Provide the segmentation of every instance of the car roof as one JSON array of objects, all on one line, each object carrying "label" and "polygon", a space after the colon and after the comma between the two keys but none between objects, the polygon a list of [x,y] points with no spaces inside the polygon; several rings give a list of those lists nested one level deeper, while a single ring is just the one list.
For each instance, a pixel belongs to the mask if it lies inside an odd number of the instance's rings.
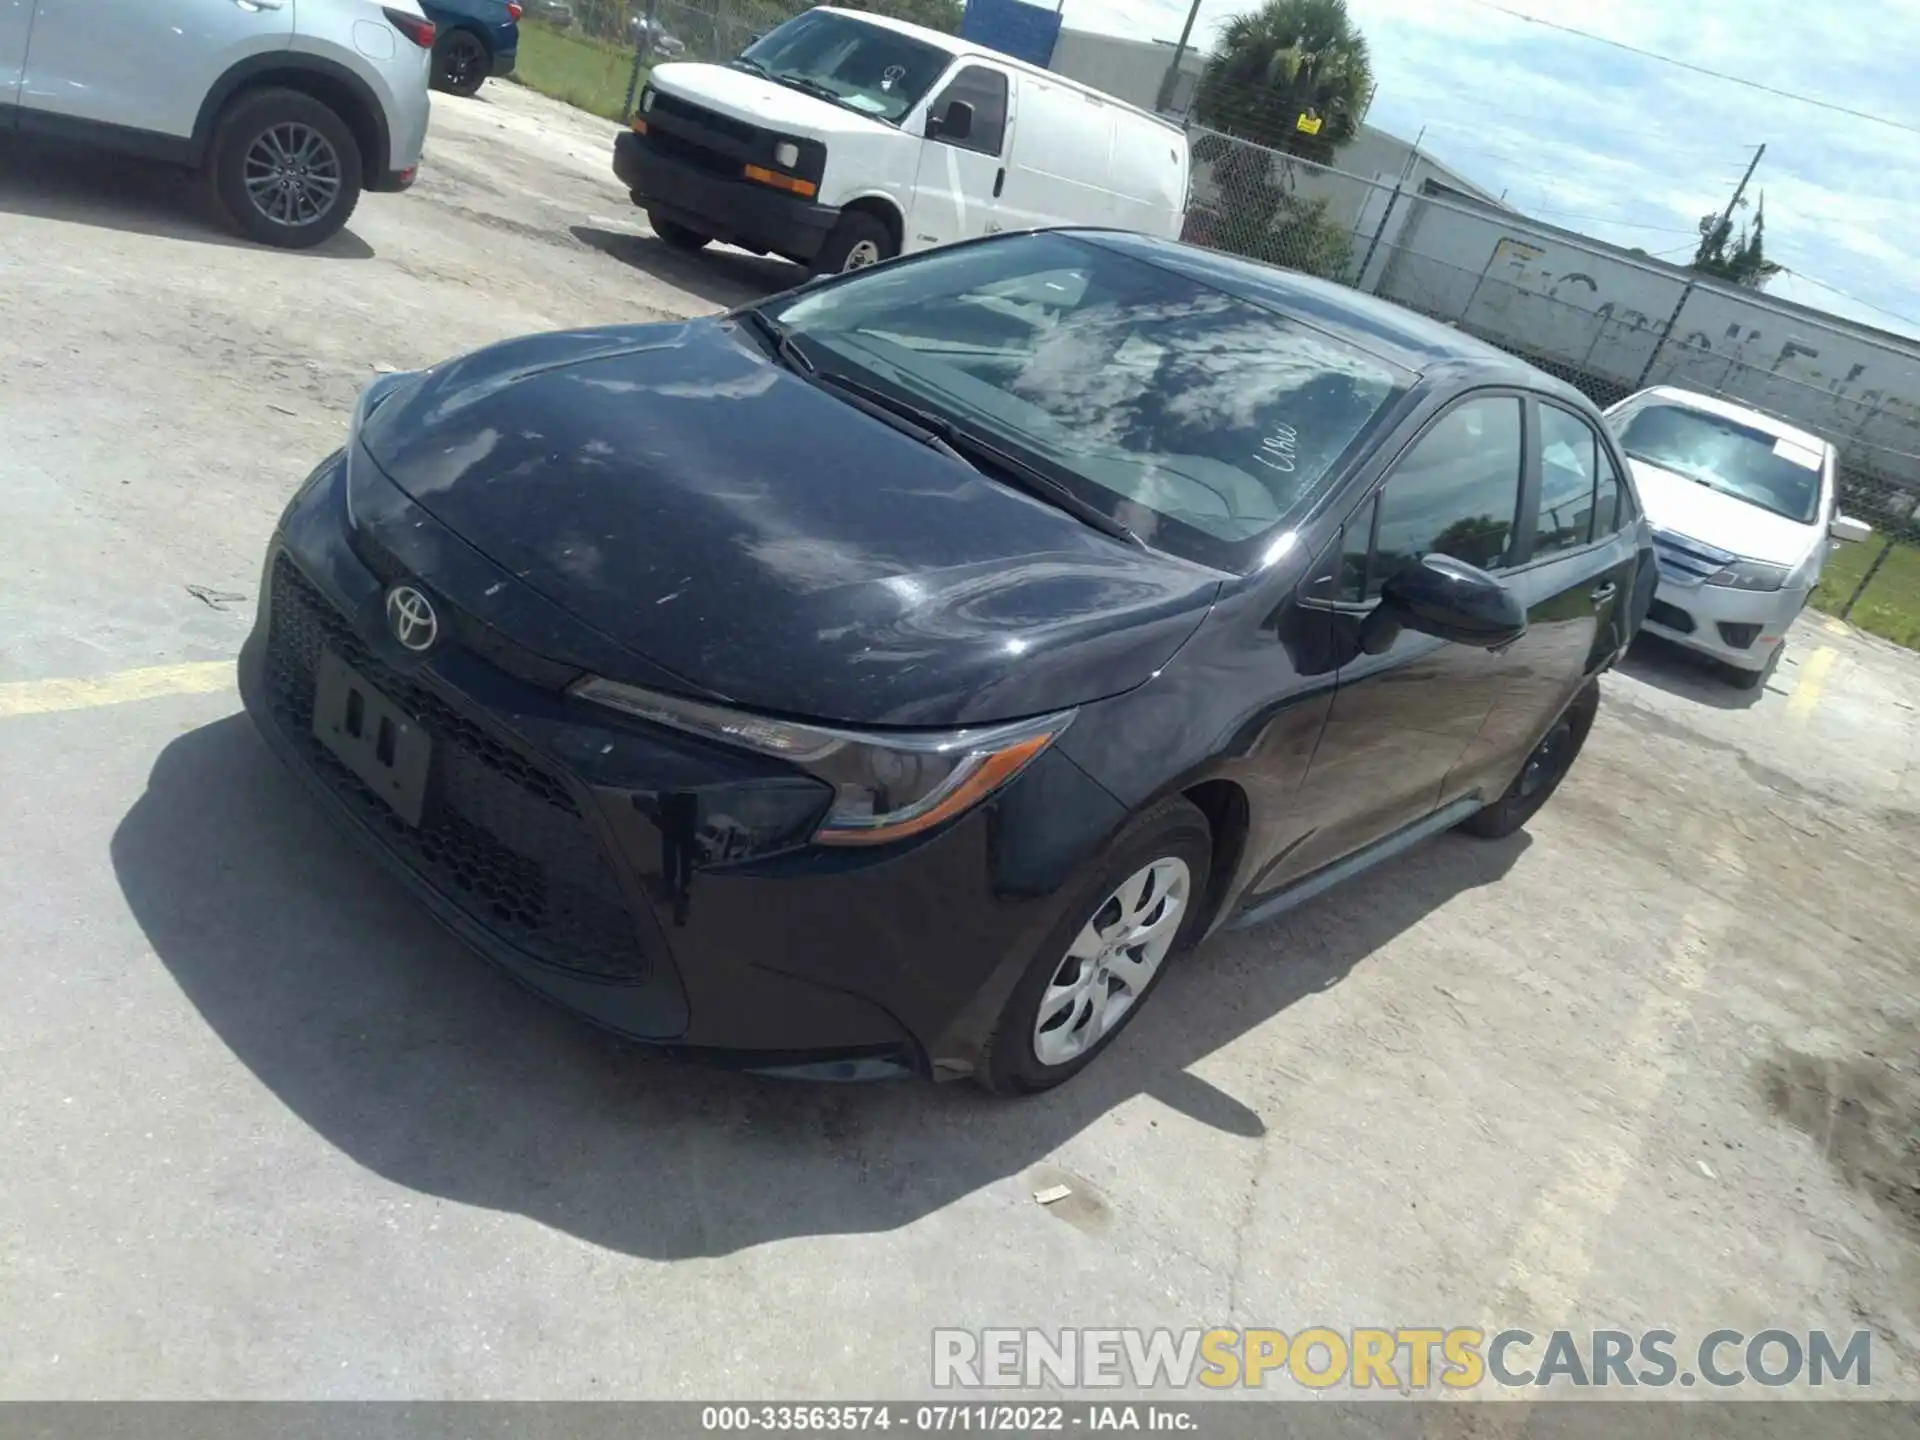
[{"label": "car roof", "polygon": [[1824,453],[1836,450],[1831,441],[1768,413],[1748,406],[1677,386],[1659,385],[1636,392],[1618,403],[1625,405],[1631,401],[1656,398],[1664,402],[1729,419],[1779,439],[1789,440],[1805,448]]},{"label": "car roof", "polygon": [[1181,242],[1118,231],[1074,230],[1067,232],[1155,263],[1210,287],[1299,320],[1403,370],[1422,376],[1444,367],[1485,383],[1511,383],[1579,402],[1590,410],[1591,402],[1570,385],[1521,358],[1455,328],[1344,285]]}]

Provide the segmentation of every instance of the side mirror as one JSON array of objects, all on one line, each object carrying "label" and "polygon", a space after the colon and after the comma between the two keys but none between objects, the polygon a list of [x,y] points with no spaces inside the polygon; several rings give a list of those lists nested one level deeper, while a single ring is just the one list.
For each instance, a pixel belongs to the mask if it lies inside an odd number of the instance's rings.
[{"label": "side mirror", "polygon": [[1830,526],[1830,533],[1833,538],[1842,542],[1861,543],[1870,538],[1873,533],[1873,528],[1869,523],[1837,513]]},{"label": "side mirror", "polygon": [[956,100],[949,102],[942,114],[929,114],[926,130],[927,138],[944,138],[954,140],[965,140],[970,137],[974,116],[974,108],[969,102]]},{"label": "side mirror", "polygon": [[1518,598],[1501,580],[1476,567],[1446,555],[1430,554],[1394,574],[1383,586],[1381,607],[1405,628],[1452,642],[1496,650],[1512,643],[1526,631],[1526,613]]}]

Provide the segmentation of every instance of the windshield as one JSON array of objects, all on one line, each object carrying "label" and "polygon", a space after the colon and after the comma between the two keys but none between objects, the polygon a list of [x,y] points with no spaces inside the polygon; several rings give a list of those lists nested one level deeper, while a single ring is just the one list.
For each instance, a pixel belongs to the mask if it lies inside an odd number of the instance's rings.
[{"label": "windshield", "polygon": [[1398,394],[1399,380],[1381,362],[1282,315],[1084,238],[1051,232],[947,250],[836,283],[786,302],[773,316],[824,370],[837,370],[889,385],[912,403],[1043,466],[1074,493],[1157,548],[1218,567],[1247,570],[1266,547],[1263,539],[1303,511],[1337,472],[1341,461]]},{"label": "windshield", "polygon": [[953,57],[945,51],[906,35],[844,15],[813,9],[781,25],[747,48],[734,64],[739,68],[760,69],[772,78],[829,99],[863,115],[897,124],[943,73]]},{"label": "windshield", "polygon": [[1619,431],[1623,448],[1630,457],[1670,471],[1801,523],[1812,523],[1817,517],[1821,493],[1823,452],[1723,417],[1681,406],[1655,404],[1636,410]]}]

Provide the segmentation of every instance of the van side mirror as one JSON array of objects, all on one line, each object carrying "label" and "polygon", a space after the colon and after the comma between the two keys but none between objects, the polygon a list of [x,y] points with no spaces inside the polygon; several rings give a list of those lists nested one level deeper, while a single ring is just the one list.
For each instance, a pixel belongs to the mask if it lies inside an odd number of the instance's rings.
[{"label": "van side mirror", "polygon": [[974,107],[966,101],[954,100],[949,102],[942,114],[929,114],[925,133],[928,139],[941,138],[960,141],[970,138],[974,115]]},{"label": "van side mirror", "polygon": [[1842,542],[1860,543],[1866,541],[1873,533],[1873,528],[1869,523],[1837,513],[1830,525],[1831,537]]},{"label": "van side mirror", "polygon": [[1405,628],[1443,640],[1497,650],[1514,642],[1525,632],[1528,618],[1517,596],[1498,578],[1461,560],[1435,553],[1401,569],[1383,584],[1380,609]]}]

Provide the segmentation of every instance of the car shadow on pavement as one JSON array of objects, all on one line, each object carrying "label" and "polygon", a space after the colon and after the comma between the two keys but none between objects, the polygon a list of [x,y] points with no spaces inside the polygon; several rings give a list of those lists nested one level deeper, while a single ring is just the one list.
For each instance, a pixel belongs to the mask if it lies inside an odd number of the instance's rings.
[{"label": "car shadow on pavement", "polygon": [[[214,213],[204,178],[178,168],[95,151],[10,138],[0,152],[0,212],[94,226],[138,234],[260,251],[270,249],[224,228]],[[272,252],[299,258],[358,260],[373,258],[375,251],[348,228],[312,249]]]},{"label": "car shadow on pavement", "polygon": [[651,234],[606,230],[581,224],[568,227],[576,240],[654,277],[723,307],[745,304],[797,286],[808,277],[805,269],[786,260],[712,245],[695,252],[677,250]]},{"label": "car shadow on pavement", "polygon": [[1778,670],[1761,685],[1748,689],[1737,686],[1728,672],[1715,661],[1651,633],[1641,633],[1618,664],[1621,673],[1689,700],[1718,709],[1745,710],[1760,702],[1767,688],[1779,686]]},{"label": "car shadow on pavement", "polygon": [[1351,884],[1366,890],[1330,924],[1323,899],[1260,931],[1217,937],[1169,972],[1147,1014],[1085,1073],[1056,1091],[1016,1102],[994,1098],[968,1084],[890,1083],[831,1085],[765,1079],[660,1056],[589,1027],[516,986],[454,939],[336,830],[241,714],[178,737],[157,758],[146,791],[118,826],[110,846],[119,886],[153,950],[218,1037],[294,1115],[347,1156],[396,1184],[465,1204],[516,1212],[600,1246],[655,1259],[721,1255],[791,1235],[883,1232],[912,1222],[998,1180],[1027,1171],[1114,1107],[1143,1093],[1201,1123],[1250,1140],[1266,1133],[1260,1115],[1187,1069],[1300,999],[1332,988],[1380,946],[1459,892],[1499,880],[1526,847],[1524,835],[1493,844],[1448,837]]}]

